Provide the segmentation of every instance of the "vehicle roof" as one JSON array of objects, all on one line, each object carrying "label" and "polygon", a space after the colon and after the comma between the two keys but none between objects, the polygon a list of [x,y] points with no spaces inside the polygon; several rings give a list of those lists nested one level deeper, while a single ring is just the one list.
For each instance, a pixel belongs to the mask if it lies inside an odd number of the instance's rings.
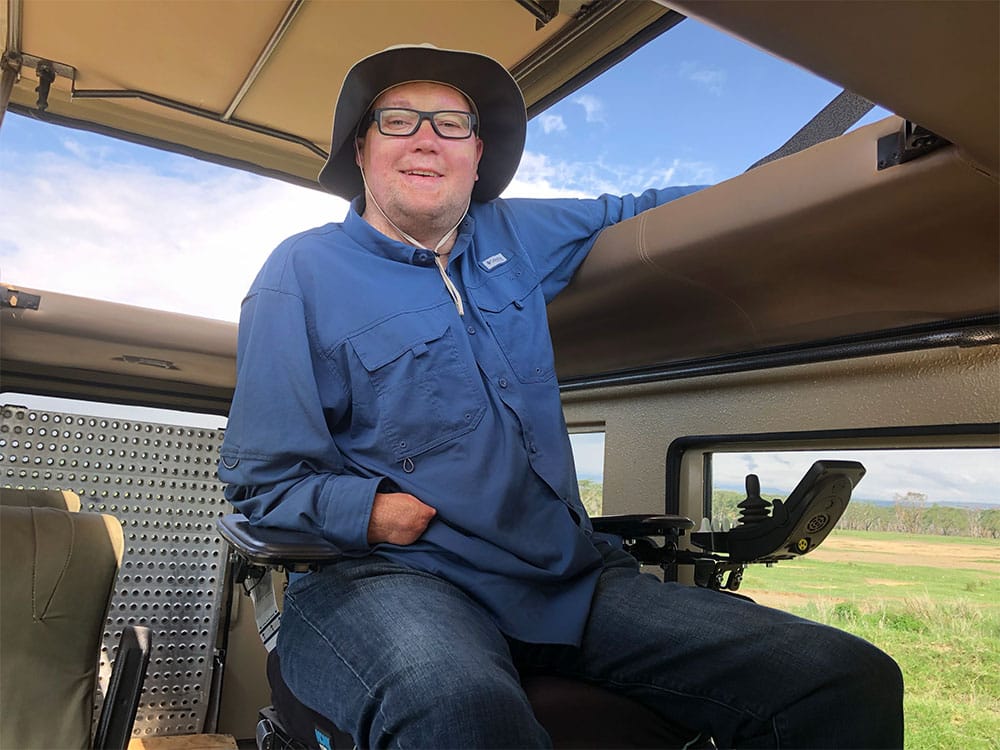
[{"label": "vehicle roof", "polygon": [[[512,69],[532,112],[540,111],[688,14],[837,83],[899,115],[774,161],[606,231],[572,285],[549,309],[559,375],[563,382],[696,361],[850,340],[974,319],[996,321],[1000,285],[998,164],[1000,101],[999,2],[780,2],[622,2],[436,1],[386,4],[376,15],[372,3],[263,0],[259,2],[135,3],[112,0],[10,0],[2,7],[8,50],[22,55],[21,79],[12,83],[11,107],[18,112],[93,129],[312,185],[328,145],[333,96],[349,63],[390,44],[418,40],[490,53]],[[235,325],[37,290],[44,300],[37,310],[5,308],[1,350],[6,388],[225,412],[235,377]],[[900,133],[905,118],[950,142],[925,156],[889,169],[878,169],[877,141]],[[57,75],[44,114],[35,110],[36,64],[43,59],[74,78]],[[80,98],[84,91],[139,91],[146,98]],[[543,24],[527,7],[558,12]],[[229,109],[233,118],[257,130],[222,122]],[[282,131],[294,140],[258,131],[261,127]],[[285,27],[270,56],[262,54]]]},{"label": "vehicle roof", "polygon": [[180,3],[138,3],[121,0],[11,0],[0,6],[0,30],[7,39],[7,55],[22,55],[21,78],[12,86],[11,107],[24,113],[36,107],[37,60],[53,62],[57,74],[44,116],[232,163],[296,181],[312,183],[329,148],[331,114],[338,87],[351,63],[394,42],[426,40],[443,47],[475,50],[495,57],[513,72],[534,115],[689,14],[859,94],[959,145],[967,156],[992,174],[997,174],[1000,117],[997,51],[998,3],[980,0],[941,2],[882,0],[854,3],[825,0],[797,3],[769,0],[747,3],[707,0],[662,4],[648,0],[567,1],[503,0],[398,2],[379,8],[366,0],[261,0],[237,3],[221,0]]}]

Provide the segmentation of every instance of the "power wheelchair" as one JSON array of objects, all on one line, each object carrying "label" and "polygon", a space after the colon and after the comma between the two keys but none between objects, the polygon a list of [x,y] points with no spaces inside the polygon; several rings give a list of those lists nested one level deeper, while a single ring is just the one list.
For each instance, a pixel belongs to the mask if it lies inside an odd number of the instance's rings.
[{"label": "power wheelchair", "polygon": [[[706,519],[696,532],[692,520],[678,515],[633,514],[592,518],[594,530],[620,537],[623,549],[643,564],[661,567],[665,579],[675,579],[677,565],[692,566],[695,585],[736,596],[747,564],[771,564],[810,553],[825,539],[846,509],[851,493],[866,471],[859,462],[826,460],[815,462],[785,501],[762,499],[758,477],[752,474],[746,477],[747,497],[738,505],[742,515],[731,529],[714,528]],[[283,680],[275,646],[280,617],[271,571],[306,572],[336,561],[342,555],[336,547],[318,536],[252,525],[238,512],[218,519],[219,531],[231,547],[231,585],[243,587],[253,601],[258,630],[268,651],[267,672],[273,704],[260,710],[256,736],[258,750],[337,750],[356,746],[352,737],[298,701]],[[592,685],[551,675],[522,675],[522,684],[539,720],[557,748],[609,748],[613,747],[714,748],[712,739],[694,730],[671,724],[633,700]],[[692,548],[682,549],[680,543],[686,532]]]}]

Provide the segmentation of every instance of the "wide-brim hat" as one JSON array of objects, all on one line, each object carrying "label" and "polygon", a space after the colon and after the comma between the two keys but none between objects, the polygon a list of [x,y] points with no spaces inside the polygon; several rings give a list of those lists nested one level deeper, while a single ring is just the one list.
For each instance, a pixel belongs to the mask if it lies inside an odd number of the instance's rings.
[{"label": "wide-brim hat", "polygon": [[479,177],[472,191],[472,200],[488,201],[498,197],[514,176],[522,155],[526,137],[526,112],[521,90],[504,66],[488,56],[472,52],[439,48],[427,43],[418,45],[401,45],[390,47],[360,60],[347,72],[336,103],[330,155],[317,179],[327,191],[349,200],[363,192],[364,187],[360,171],[355,161],[354,141],[358,124],[376,97],[393,86],[414,81],[438,82],[454,87],[470,98],[478,114],[479,126],[478,134],[485,144],[478,170]]}]

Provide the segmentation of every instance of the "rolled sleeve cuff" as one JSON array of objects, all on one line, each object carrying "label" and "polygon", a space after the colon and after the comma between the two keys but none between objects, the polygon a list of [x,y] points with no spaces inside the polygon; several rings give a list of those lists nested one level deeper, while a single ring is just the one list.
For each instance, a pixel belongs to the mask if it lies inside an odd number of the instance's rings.
[{"label": "rolled sleeve cuff", "polygon": [[323,506],[326,510],[323,522],[323,535],[345,551],[367,551],[371,549],[367,536],[371,513],[375,494],[384,478],[378,477],[368,478],[341,475],[330,477],[323,490]]}]

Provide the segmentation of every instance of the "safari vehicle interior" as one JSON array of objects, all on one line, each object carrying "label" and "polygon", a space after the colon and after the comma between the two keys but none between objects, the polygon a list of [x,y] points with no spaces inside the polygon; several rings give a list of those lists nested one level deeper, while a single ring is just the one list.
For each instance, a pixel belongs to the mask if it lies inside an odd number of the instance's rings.
[{"label": "safari vehicle interior", "polygon": [[[713,454],[742,449],[997,447],[1000,418],[1000,83],[998,2],[759,2],[616,0],[506,0],[398,2],[372,22],[373,4],[362,0],[261,0],[257,2],[135,3],[106,0],[2,0],[0,111],[109,135],[314,188],[329,142],[335,84],[354,60],[391,44],[417,40],[490,54],[508,67],[523,90],[530,117],[539,114],[650,41],[691,17],[809,71],[895,114],[841,135],[846,126],[821,115],[794,144],[749,171],[606,230],[569,288],[548,309],[565,414],[571,431],[604,433],[604,513],[706,517]],[[116,515],[125,531],[125,554],[105,628],[100,685],[106,686],[118,631],[125,625],[149,626],[154,644],[133,731],[136,739],[215,732],[254,746],[259,709],[270,704],[266,658],[248,596],[232,583],[229,552],[216,523],[230,512],[214,470],[222,429],[154,422],[140,416],[108,416],[107,405],[226,416],[235,381],[236,324],[36,288],[30,279],[3,279],[0,327],[0,485],[6,488],[73,490],[87,511]],[[84,409],[55,409],[37,398],[84,401]],[[680,550],[702,551],[688,534],[676,537]],[[678,574],[694,584],[693,564]]]}]

